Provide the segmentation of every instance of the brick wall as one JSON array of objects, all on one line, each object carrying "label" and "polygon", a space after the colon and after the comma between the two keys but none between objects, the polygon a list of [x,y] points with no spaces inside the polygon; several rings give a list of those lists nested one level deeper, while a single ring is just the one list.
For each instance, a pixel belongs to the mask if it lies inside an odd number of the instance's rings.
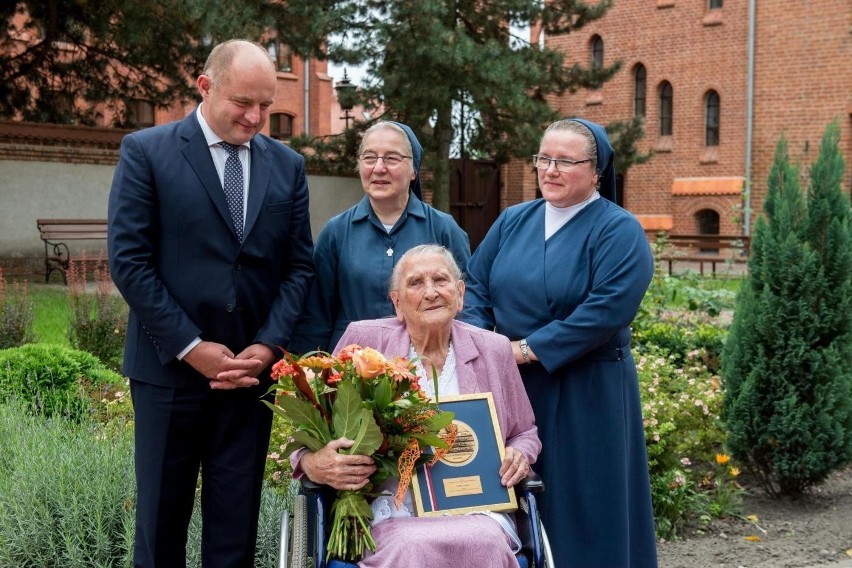
[{"label": "brick wall", "polygon": [[121,129],[17,122],[11,121],[0,121],[0,160],[39,161],[84,164],[113,165],[117,163],[119,146],[122,137],[130,131]]},{"label": "brick wall", "polygon": [[[637,64],[645,65],[647,80],[645,137],[638,146],[644,151],[653,150],[656,154],[648,163],[632,167],[625,175],[624,207],[641,216],[673,215],[675,232],[686,232],[695,225],[694,212],[707,207],[719,212],[722,232],[739,233],[740,197],[710,195],[672,196],[672,181],[677,178],[746,176],[747,69],[748,57],[748,2],[728,0],[720,10],[707,11],[707,0],[615,0],[606,17],[566,36],[546,37],[547,46],[565,51],[569,64],[575,61],[587,64],[590,58],[590,38],[597,33],[604,41],[605,66],[620,60],[623,69],[598,92],[580,91],[553,100],[562,116],[579,116],[605,124],[633,116],[633,72]],[[755,52],[755,92],[752,157],[752,219],[761,209],[766,190],[766,181],[776,141],[785,131],[793,158],[807,165],[815,159],[823,129],[834,117],[840,119],[847,170],[844,187],[852,186],[852,147],[850,143],[852,103],[852,35],[848,29],[852,8],[848,0],[824,0],[816,10],[809,2],[757,2]],[[711,88],[720,95],[720,144],[709,149],[704,145],[705,95]],[[659,85],[667,80],[673,87],[673,128],[671,137],[660,136]],[[511,165],[505,177],[524,184],[521,190],[508,186],[503,200],[510,205],[534,194],[535,177],[513,176]]]}]

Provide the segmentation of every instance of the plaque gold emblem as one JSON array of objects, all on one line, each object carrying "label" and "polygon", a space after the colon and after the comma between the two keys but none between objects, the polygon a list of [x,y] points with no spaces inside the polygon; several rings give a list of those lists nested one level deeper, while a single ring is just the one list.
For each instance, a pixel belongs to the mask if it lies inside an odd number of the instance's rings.
[{"label": "plaque gold emblem", "polygon": [[[457,433],[455,442],[452,448],[439,460],[449,466],[458,467],[462,467],[474,461],[479,450],[479,441],[475,432],[471,426],[466,423],[459,420],[453,421],[457,428]],[[442,429],[438,435],[443,439],[446,435],[446,429]]]}]

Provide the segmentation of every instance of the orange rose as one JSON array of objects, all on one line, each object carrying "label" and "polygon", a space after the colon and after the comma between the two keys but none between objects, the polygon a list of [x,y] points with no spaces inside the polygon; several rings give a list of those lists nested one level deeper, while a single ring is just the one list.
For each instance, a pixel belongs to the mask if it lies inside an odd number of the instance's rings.
[{"label": "orange rose", "polygon": [[352,353],[352,361],[356,371],[361,378],[368,379],[372,379],[382,374],[386,370],[387,364],[386,360],[382,354],[374,349],[370,348],[364,348]]}]

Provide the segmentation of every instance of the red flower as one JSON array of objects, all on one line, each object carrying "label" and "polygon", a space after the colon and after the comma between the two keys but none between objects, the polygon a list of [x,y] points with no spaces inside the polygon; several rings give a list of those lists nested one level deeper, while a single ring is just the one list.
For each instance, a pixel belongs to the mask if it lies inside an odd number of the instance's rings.
[{"label": "red flower", "polygon": [[328,385],[332,385],[342,380],[344,376],[344,372],[340,372],[336,373],[329,374],[325,379],[325,383]]},{"label": "red flower", "polygon": [[338,360],[342,363],[344,363],[351,360],[353,353],[360,350],[362,346],[355,344],[351,344],[344,347],[338,352]]},{"label": "red flower", "polygon": [[271,375],[273,379],[277,380],[287,376],[293,375],[296,371],[296,366],[292,362],[285,359],[281,359],[272,366]]}]

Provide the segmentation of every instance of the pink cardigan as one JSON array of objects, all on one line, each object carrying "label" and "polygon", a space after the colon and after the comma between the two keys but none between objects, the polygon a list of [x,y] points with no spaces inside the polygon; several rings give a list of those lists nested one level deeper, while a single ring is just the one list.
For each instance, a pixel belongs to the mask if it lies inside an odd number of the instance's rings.
[{"label": "pink cardigan", "polygon": [[[505,445],[514,447],[525,455],[530,464],[535,463],[541,447],[532,409],[521,379],[508,338],[455,320],[452,323],[452,340],[456,359],[458,380],[461,394],[488,392],[492,394]],[[334,350],[334,354],[344,347],[351,344],[374,348],[387,357],[408,357],[410,341],[405,325],[395,318],[351,322]],[[294,477],[299,478],[303,474],[298,464],[303,451],[296,451],[291,456]]]}]

